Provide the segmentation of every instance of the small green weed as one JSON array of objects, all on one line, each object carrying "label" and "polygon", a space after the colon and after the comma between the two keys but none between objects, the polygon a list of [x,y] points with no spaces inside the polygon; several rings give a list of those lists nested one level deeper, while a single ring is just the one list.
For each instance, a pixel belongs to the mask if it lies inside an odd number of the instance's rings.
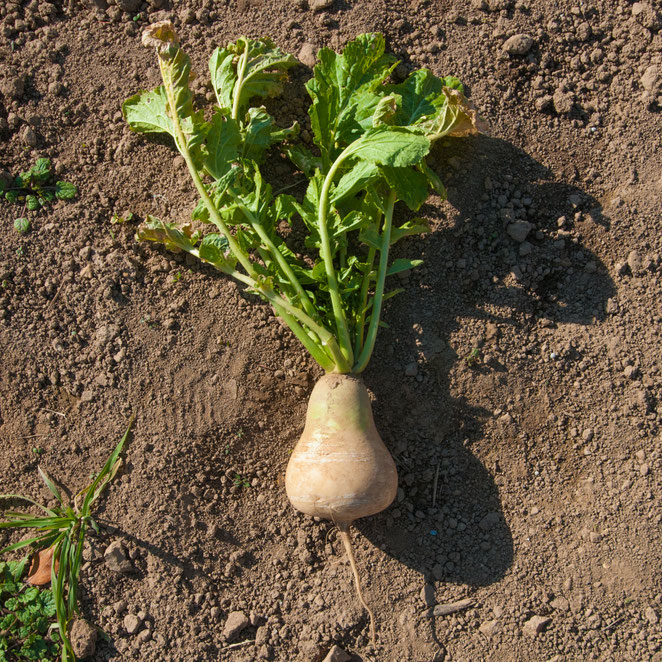
[{"label": "small green weed", "polygon": [[250,486],[250,482],[248,478],[236,472],[233,481],[234,486],[238,487],[249,488]]},{"label": "small green weed", "polygon": [[[23,212],[36,212],[57,200],[69,200],[75,197],[77,193],[77,187],[73,184],[63,181],[54,181],[50,158],[39,158],[29,170],[18,175],[10,182],[0,179],[0,197],[11,203],[23,205]],[[29,232],[30,224],[27,218],[17,218],[14,224],[15,229],[22,234]]]},{"label": "small green weed", "polygon": [[[121,464],[120,456],[133,423],[132,418],[125,433],[102,469],[90,484],[75,496],[72,504],[65,504],[60,491],[46,472],[39,467],[39,474],[58,504],[52,507],[46,507],[25,496],[14,494],[1,494],[0,499],[24,500],[38,508],[46,514],[36,516],[28,512],[4,511],[5,521],[0,521],[0,529],[25,528],[37,529],[38,535],[9,545],[0,550],[0,554],[20,549],[31,545],[37,549],[53,548],[51,579],[53,610],[57,623],[56,628],[62,641],[62,662],[70,662],[76,659],[66,631],[70,622],[79,611],[78,600],[78,585],[86,531],[90,526],[98,533],[98,527],[91,515],[92,506],[108,483],[114,478]],[[0,662],[24,658],[4,657],[0,647]],[[0,623],[0,632],[6,629],[3,619]],[[24,659],[40,660],[44,657],[31,657]],[[19,601],[15,605],[17,609],[23,604]],[[27,636],[27,630],[20,631]],[[9,608],[5,601],[5,610]]]},{"label": "small green weed", "polygon": [[473,368],[477,367],[481,361],[481,356],[479,348],[473,348],[469,354],[464,357],[466,363],[468,367]]},{"label": "small green weed", "polygon": [[57,630],[49,630],[50,623],[56,614],[55,600],[51,590],[30,586],[21,582],[29,556],[19,561],[0,562],[0,662],[31,660],[53,660],[60,652],[60,638]]}]

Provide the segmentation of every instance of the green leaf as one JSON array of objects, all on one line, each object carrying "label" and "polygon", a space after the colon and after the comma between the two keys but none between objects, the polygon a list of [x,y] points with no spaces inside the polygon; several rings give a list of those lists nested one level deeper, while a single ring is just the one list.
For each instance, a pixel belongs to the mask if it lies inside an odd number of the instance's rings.
[{"label": "green leaf", "polygon": [[426,177],[429,184],[438,195],[444,200],[446,200],[447,196],[446,190],[440,178],[435,171],[430,168],[424,160],[417,166]]},{"label": "green leaf", "polygon": [[77,187],[73,184],[67,182],[59,181],[56,184],[56,188],[55,195],[58,199],[63,200],[73,199],[77,193]]},{"label": "green leaf", "polygon": [[148,216],[146,221],[138,227],[136,238],[141,241],[152,241],[163,244],[167,249],[176,252],[182,250],[189,252],[195,249],[195,245],[197,241],[197,235],[193,232],[189,226],[180,227],[171,223],[166,223],[152,216]]},{"label": "green leaf", "polygon": [[372,126],[375,127],[386,124],[387,125],[393,125],[398,108],[401,102],[401,97],[396,94],[390,94],[390,95],[383,97],[379,100],[372,116]]},{"label": "green leaf", "polygon": [[337,204],[363,190],[380,178],[381,174],[376,164],[370,161],[360,161],[341,177],[331,197],[333,203]]},{"label": "green leaf", "polygon": [[233,267],[236,262],[230,251],[228,241],[223,235],[216,233],[212,233],[204,236],[199,246],[198,250],[200,259],[209,263],[222,270],[226,270]]},{"label": "green leaf", "polygon": [[187,146],[197,165],[200,158],[199,149],[208,128],[201,111],[195,112],[193,106],[193,96],[189,88],[191,65],[190,59],[179,46],[177,39],[171,24],[154,23],[144,31],[143,44],[155,46],[160,61],[163,84],[152,91],[143,91],[127,99],[122,106],[123,115],[132,130],[141,133],[169,133],[180,152],[184,146],[179,144],[178,131],[173,118],[177,117],[177,123],[180,127]]},{"label": "green leaf", "polygon": [[27,234],[31,228],[29,219],[22,217],[24,218],[18,218],[14,220],[14,229],[21,234]]},{"label": "green leaf", "polygon": [[211,122],[205,145],[206,153],[204,164],[206,170],[214,179],[220,179],[227,173],[238,156],[238,152],[241,138],[237,124],[234,120],[230,119],[221,112],[217,110],[214,114]]},{"label": "green leaf", "polygon": [[415,259],[410,259],[398,258],[390,265],[386,273],[386,276],[389,276],[405,271],[415,268],[423,264],[423,260]]},{"label": "green leaf", "polygon": [[284,145],[283,150],[292,163],[309,178],[313,176],[315,169],[322,169],[322,159],[312,154],[312,152],[302,145],[298,144]]},{"label": "green leaf", "polygon": [[51,164],[50,160],[47,158],[40,158],[36,160],[35,165],[29,170],[36,183],[41,184],[45,184],[50,176]]},{"label": "green leaf", "polygon": [[26,196],[26,204],[28,211],[34,211],[39,210],[40,206],[38,198],[34,194],[30,194]]},{"label": "green leaf", "polygon": [[305,85],[313,103],[308,111],[316,144],[320,147],[324,160],[333,161],[341,143],[348,143],[357,138],[363,131],[356,117],[359,110],[368,106],[374,108],[379,102],[380,95],[374,94],[378,87],[388,76],[396,64],[395,57],[384,54],[385,44],[383,34],[363,34],[347,44],[341,55],[325,48],[318,53],[318,63],[314,69],[314,77]]},{"label": "green leaf", "polygon": [[417,211],[428,197],[428,178],[420,172],[409,167],[404,167],[396,168],[388,166],[382,166],[381,170],[389,188],[396,191],[397,198],[402,201],[413,211]]},{"label": "green leaf", "polygon": [[297,64],[297,60],[291,55],[285,53],[273,44],[269,39],[255,40],[242,37],[234,44],[230,44],[227,48],[215,50],[211,57],[209,65],[212,83],[220,108],[232,109],[232,117],[242,117],[251,98],[275,96],[280,93],[287,70]]},{"label": "green leaf", "polygon": [[379,233],[376,229],[372,228],[367,228],[359,233],[359,241],[374,249],[379,250],[381,249],[381,238]]},{"label": "green leaf", "polygon": [[402,127],[392,127],[383,126],[372,128],[345,150],[346,157],[353,157],[383,165],[399,167],[417,164],[428,153],[430,146],[430,141],[424,136]]},{"label": "green leaf", "polygon": [[10,190],[5,193],[5,198],[8,202],[12,203],[16,203],[18,200],[19,196],[19,192],[14,190]]},{"label": "green leaf", "polygon": [[12,577],[15,582],[18,582],[22,577],[26,566],[30,558],[26,556],[19,561],[15,562],[10,562],[10,572]]},{"label": "green leaf", "polygon": [[248,120],[244,134],[244,141],[243,154],[244,158],[260,161],[263,154],[271,145],[271,136],[274,119],[266,111],[264,108],[250,108],[247,114]]},{"label": "green leaf", "polygon": [[398,227],[394,227],[391,232],[390,241],[391,245],[394,244],[402,238],[408,236],[426,233],[430,231],[429,223],[425,219],[415,218],[406,222]]},{"label": "green leaf", "polygon": [[436,113],[440,102],[439,98],[444,82],[427,69],[420,69],[410,74],[405,81],[397,85],[385,86],[388,94],[397,94],[400,98],[399,107],[395,117],[395,123],[401,126],[412,125]]},{"label": "green leaf", "polygon": [[38,472],[49,490],[62,505],[63,502],[62,497],[54,482],[47,473],[47,472],[40,467],[38,467]]}]

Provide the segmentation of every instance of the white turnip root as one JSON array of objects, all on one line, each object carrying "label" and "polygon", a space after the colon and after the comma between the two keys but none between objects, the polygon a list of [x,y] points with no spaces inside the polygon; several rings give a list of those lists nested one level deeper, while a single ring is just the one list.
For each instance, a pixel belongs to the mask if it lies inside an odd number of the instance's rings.
[{"label": "white turnip root", "polygon": [[321,377],[310,396],[304,430],[289,460],[286,475],[286,489],[288,497],[295,508],[307,514],[332,520],[338,527],[349,558],[359,599],[370,616],[371,637],[374,641],[374,616],[363,598],[349,533],[349,526],[356,519],[381,512],[393,502],[397,491],[397,473],[394,461],[380,437],[374,423],[369,396],[361,378],[352,375],[331,373]]}]

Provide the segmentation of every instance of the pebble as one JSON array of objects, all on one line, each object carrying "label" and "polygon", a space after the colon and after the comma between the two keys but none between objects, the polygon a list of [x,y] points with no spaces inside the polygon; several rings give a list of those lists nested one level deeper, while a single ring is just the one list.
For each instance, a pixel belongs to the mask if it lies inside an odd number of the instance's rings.
[{"label": "pebble", "polygon": [[223,633],[224,638],[230,641],[235,637],[250,624],[248,617],[241,611],[234,611],[229,614],[224,626]]},{"label": "pebble", "polygon": [[333,0],[311,0],[309,5],[311,10],[316,11],[322,11],[329,8],[333,7]]},{"label": "pebble", "polygon": [[520,34],[514,35],[507,39],[503,45],[502,50],[510,55],[524,55],[530,50],[534,42],[533,38],[527,34],[522,33]]},{"label": "pebble", "polygon": [[645,90],[652,93],[656,92],[658,88],[662,86],[662,77],[658,65],[653,64],[646,69],[640,80],[641,83]]},{"label": "pebble", "polygon": [[524,632],[532,636],[535,636],[544,631],[551,622],[551,618],[535,615],[525,623],[523,628]]},{"label": "pebble", "polygon": [[552,97],[554,108],[558,114],[569,114],[574,105],[574,95],[570,93],[557,89]]},{"label": "pebble", "polygon": [[351,656],[337,645],[333,645],[326,656],[323,660],[323,662],[347,662],[351,660]]},{"label": "pebble", "polygon": [[417,375],[418,371],[418,366],[416,362],[411,362],[406,365],[405,370],[405,376],[411,377],[415,377]]},{"label": "pebble", "polygon": [[624,376],[629,379],[633,380],[637,378],[638,374],[638,370],[636,366],[629,365],[628,364],[623,371]]},{"label": "pebble", "polygon": [[502,629],[501,625],[498,620],[489,620],[482,623],[479,627],[479,631],[487,637],[491,637],[499,633]]},{"label": "pebble", "polygon": [[519,243],[521,243],[525,241],[529,233],[534,227],[529,221],[517,221],[508,225],[507,232],[510,237]]},{"label": "pebble", "polygon": [[555,598],[550,602],[550,606],[556,610],[561,611],[568,611],[569,607],[569,603],[567,599],[561,596]]},{"label": "pebble", "polygon": [[111,543],[106,549],[104,553],[104,559],[107,567],[114,572],[123,573],[127,573],[132,572],[133,568],[126,549],[124,545],[121,541],[117,540]]},{"label": "pebble", "polygon": [[84,619],[78,618],[73,623],[69,632],[69,636],[75,656],[81,659],[94,655],[96,647],[97,635],[97,629]]},{"label": "pebble", "polygon": [[646,619],[650,624],[655,625],[658,623],[659,618],[657,612],[650,606],[645,609],[644,615]]},{"label": "pebble", "polygon": [[316,61],[316,49],[314,45],[308,42],[305,42],[299,52],[298,57],[299,61],[304,65],[311,68],[315,65]]},{"label": "pebble", "polygon": [[127,614],[123,620],[124,628],[128,634],[135,634],[141,626],[141,621],[136,614]]},{"label": "pebble", "polygon": [[139,9],[141,4],[141,0],[116,0],[116,6],[123,11],[128,12],[135,12]]},{"label": "pebble", "polygon": [[25,125],[20,133],[21,139],[26,146],[31,147],[35,147],[37,144],[37,136],[35,132],[32,127]]},{"label": "pebble", "polygon": [[639,252],[633,249],[628,255],[627,259],[627,263],[630,268],[633,274],[637,273],[641,270],[642,264],[642,258]]}]

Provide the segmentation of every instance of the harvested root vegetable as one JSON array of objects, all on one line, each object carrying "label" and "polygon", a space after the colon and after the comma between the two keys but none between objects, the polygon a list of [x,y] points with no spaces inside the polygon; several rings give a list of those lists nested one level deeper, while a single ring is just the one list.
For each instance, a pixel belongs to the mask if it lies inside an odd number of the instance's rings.
[{"label": "harvested root vegetable", "polygon": [[[279,128],[263,106],[253,105],[256,98],[277,95],[296,60],[267,40],[241,39],[213,52],[209,64],[211,83],[218,103],[210,115],[195,109],[189,86],[191,64],[169,21],[148,26],[142,42],[156,51],[164,83],[156,89],[136,94],[123,103],[124,117],[135,132],[169,134],[184,159],[200,199],[191,216],[201,227],[179,226],[151,217],[138,229],[137,239],[157,242],[174,251],[184,251],[236,279],[269,304],[326,372],[311,394],[304,432],[291,457],[286,476],[287,493],[293,505],[303,512],[335,521],[348,553],[361,602],[365,607],[348,530],[354,519],[379,513],[393,501],[398,486],[395,465],[375,428],[368,394],[359,376],[371,361],[384,301],[402,290],[386,290],[387,278],[422,264],[415,259],[388,260],[391,246],[407,236],[429,231],[427,220],[415,217],[396,225],[393,214],[399,201],[414,212],[426,201],[430,187],[443,199],[445,187],[424,160],[434,142],[445,136],[465,136],[478,132],[476,113],[464,97],[462,83],[451,75],[441,79],[425,68],[414,72],[399,84],[388,80],[398,61],[386,53],[382,34],[361,34],[339,54],[324,48],[306,86],[311,102],[309,110],[315,153],[298,140],[299,127]],[[259,167],[271,147],[282,151],[309,182],[304,195],[274,194]],[[305,254],[298,254],[277,231],[282,222],[292,224],[298,218],[307,232]],[[205,224],[213,226],[212,232],[201,231]],[[373,637],[375,621],[369,609]]]},{"label": "harvested root vegetable", "polygon": [[363,598],[349,533],[349,526],[356,519],[378,513],[388,507],[395,498],[398,482],[395,464],[375,427],[368,393],[361,379],[355,376],[331,373],[322,377],[315,386],[309,400],[305,428],[289,460],[285,481],[288,498],[294,507],[306,514],[332,520],[337,525],[349,557],[359,598],[370,615],[371,635],[374,640],[374,616]]}]

